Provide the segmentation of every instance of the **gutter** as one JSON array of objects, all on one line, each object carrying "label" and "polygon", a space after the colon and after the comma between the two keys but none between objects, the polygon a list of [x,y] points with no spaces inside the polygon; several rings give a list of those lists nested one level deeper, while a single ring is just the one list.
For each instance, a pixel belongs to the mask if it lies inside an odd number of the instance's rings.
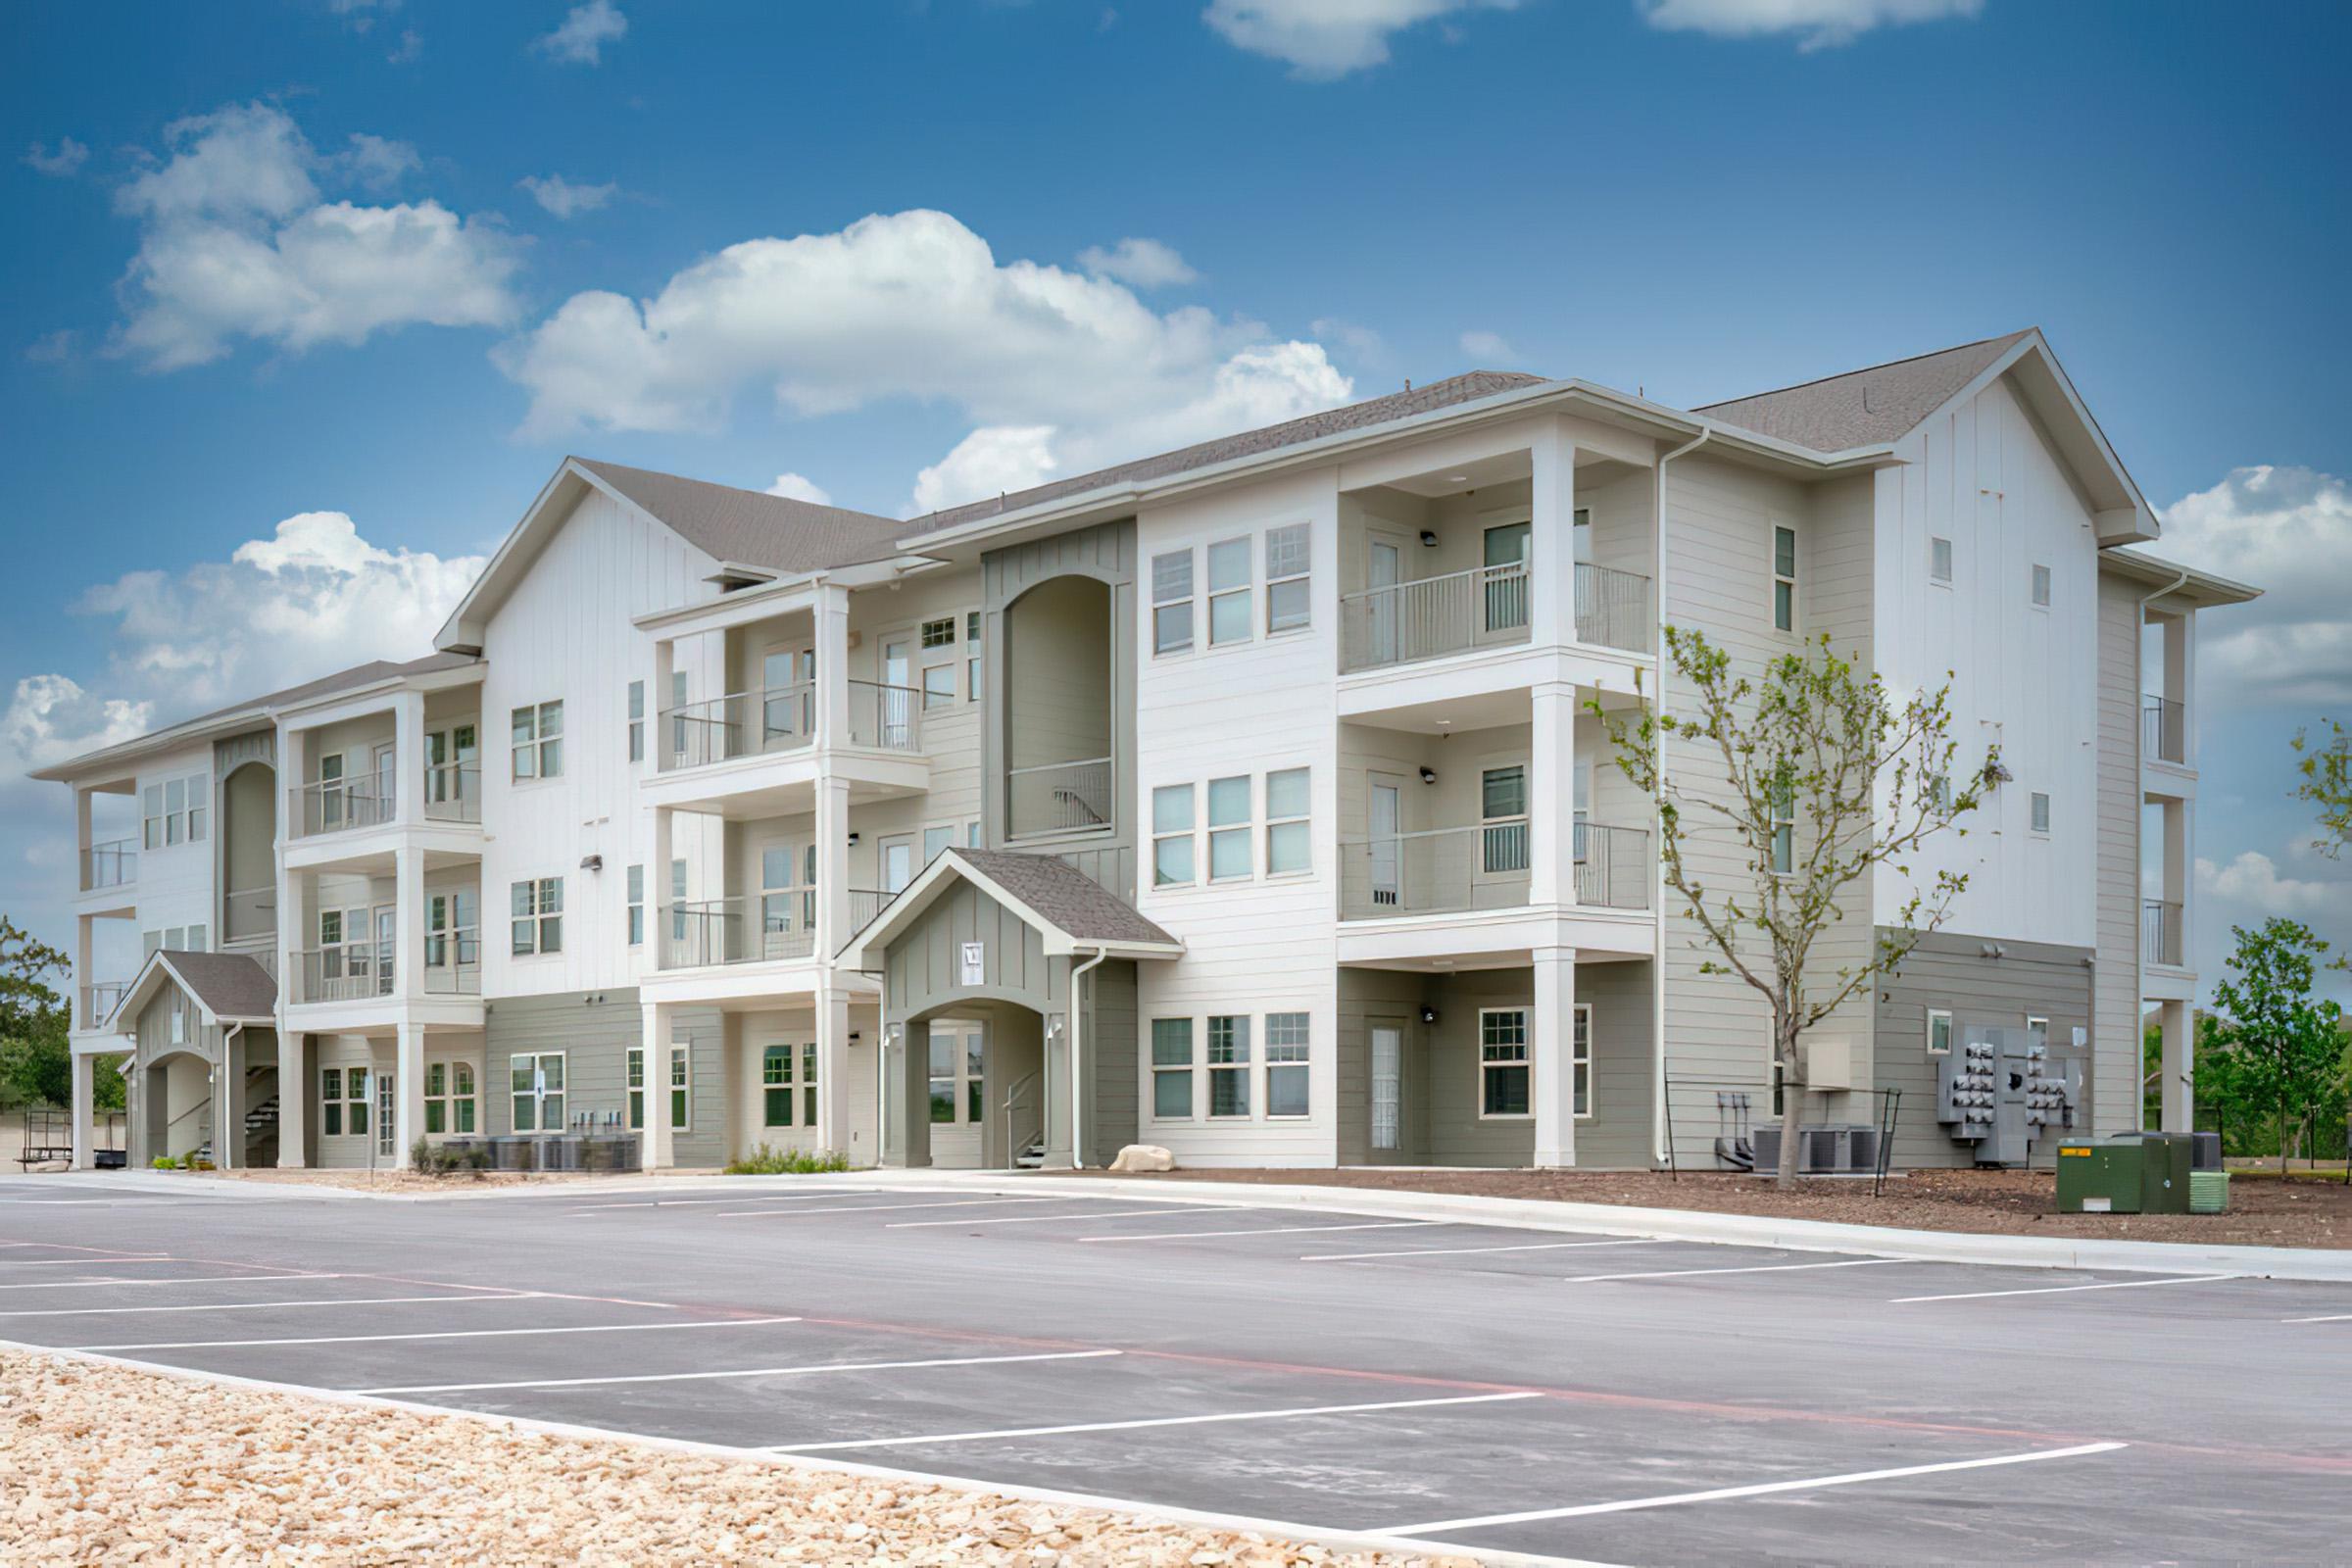
[{"label": "gutter", "polygon": [[[1659,766],[1653,784],[1653,803],[1661,843],[1653,864],[1653,902],[1657,933],[1652,991],[1653,1070],[1653,1156],[1660,1161],[1670,1161],[1666,1032],[1666,897],[1662,850],[1665,788],[1663,766]],[[1658,682],[1651,698],[1653,717],[1662,714],[1665,679],[1664,607],[1666,575],[1666,469],[1669,463],[1707,444],[1713,431],[1703,428],[1692,440],[1660,456],[1654,470],[1653,532],[1653,650]]]},{"label": "gutter", "polygon": [[[2143,665],[2144,618],[2147,606],[2176,592],[2191,580],[2193,574],[2183,567],[2169,585],[2137,598],[2133,625],[2135,685],[2142,689],[2134,694],[2142,700],[2135,708],[2144,706],[2144,670]],[[2134,962],[2135,992],[2130,1016],[2134,1059],[2138,1058],[2145,996],[2146,958],[2144,935],[2135,921]],[[2134,801],[2140,800],[2144,791],[2145,744],[2145,717],[2134,728],[2134,774],[2131,784]],[[2159,1065],[2160,1084],[2159,1116],[2161,1122],[2163,1056],[2160,1045]],[[2182,941],[2184,959],[2187,935],[2184,900]],[[2134,811],[2135,847],[2138,843],[2138,826],[2142,813]],[[2093,1019],[2095,1023],[2096,972],[2093,968]],[[2193,1090],[2189,1106],[2192,1125],[2194,1124]],[[2094,1034],[2092,1061],[2096,1063],[2096,1038]],[[2136,1119],[2144,1127],[2144,1107]],[[2193,868],[2182,866],[2185,877]]]},{"label": "gutter", "polygon": [[1089,960],[1071,969],[1068,1006],[1072,1131],[1072,1170],[1083,1169],[1084,1085],[1082,1067],[1081,983],[1086,974],[1106,960],[1109,956],[1108,947],[1098,945]]}]

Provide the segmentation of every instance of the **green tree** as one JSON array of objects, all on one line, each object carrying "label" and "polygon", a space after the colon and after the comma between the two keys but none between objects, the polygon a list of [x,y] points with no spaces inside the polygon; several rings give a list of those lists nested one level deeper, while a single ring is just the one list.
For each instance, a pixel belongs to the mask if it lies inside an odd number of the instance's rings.
[{"label": "green tree", "polygon": [[0,1095],[18,1103],[59,1104],[70,1096],[69,1009],[51,980],[65,976],[70,965],[64,953],[32,937],[4,915],[0,915]]},{"label": "green tree", "polygon": [[[1794,1109],[1803,1082],[1797,1038],[1900,961],[1944,919],[1967,877],[1941,870],[1886,919],[1864,959],[1818,970],[1811,962],[1817,939],[1845,915],[1845,900],[1883,864],[1909,879],[1908,856],[1977,806],[1999,774],[1996,751],[1956,779],[1947,686],[1895,705],[1878,674],[1864,675],[1824,638],[1806,649],[1771,658],[1754,676],[1736,672],[1732,656],[1695,631],[1668,626],[1665,638],[1671,671],[1692,690],[1696,711],[1687,716],[1645,710],[1636,717],[1601,711],[1621,769],[1635,785],[1660,797],[1660,850],[1667,884],[1699,930],[1703,972],[1737,977],[1765,998],[1772,1010],[1773,1049],[1790,1111],[1780,1143],[1779,1185],[1794,1187],[1797,1157]],[[1734,846],[1744,873],[1713,887],[1690,851],[1714,835]],[[1691,778],[1676,774],[1661,750],[1672,738],[1692,752]]]},{"label": "green tree", "polygon": [[2342,1110],[2346,1097],[2345,1049],[2336,1003],[2311,996],[2315,974],[2329,945],[2298,922],[2275,916],[2256,929],[2232,927],[2236,945],[2216,987],[2213,1010],[2201,1021],[2199,1088],[2214,1095],[2234,1119],[2268,1113],[2278,1120],[2279,1171],[2284,1174],[2298,1129]]},{"label": "green tree", "polygon": [[2301,780],[2294,791],[2297,798],[2316,807],[2322,835],[2313,847],[2333,858],[2340,856],[2347,843],[2352,843],[2352,735],[2340,721],[2323,720],[2328,734],[2316,742],[2307,732],[2299,732],[2292,742]]}]

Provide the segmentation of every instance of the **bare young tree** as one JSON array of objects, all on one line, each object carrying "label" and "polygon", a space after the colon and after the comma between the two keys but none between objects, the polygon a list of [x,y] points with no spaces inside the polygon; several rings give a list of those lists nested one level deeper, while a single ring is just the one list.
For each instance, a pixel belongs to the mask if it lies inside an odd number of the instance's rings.
[{"label": "bare young tree", "polygon": [[[1693,693],[1695,712],[1601,713],[1624,775],[1661,802],[1660,846],[1666,880],[1700,932],[1692,945],[1708,952],[1701,972],[1737,977],[1765,997],[1772,1009],[1773,1047],[1788,1107],[1779,1148],[1779,1185],[1793,1188],[1797,1165],[1796,1107],[1803,1081],[1797,1039],[1882,974],[1890,973],[1945,917],[1967,875],[1939,868],[1924,887],[1910,880],[1909,855],[1977,807],[2003,775],[1995,747],[1964,775],[1956,776],[1947,685],[1895,706],[1878,674],[1863,675],[1824,638],[1802,650],[1769,659],[1754,676],[1737,672],[1731,655],[1691,629],[1665,629],[1670,669]],[[1817,972],[1811,957],[1822,933],[1846,917],[1846,900],[1858,882],[1867,919],[1869,879],[1884,864],[1911,883],[1909,897],[1873,935],[1869,957]],[[1690,853],[1712,829],[1739,847],[1745,872],[1712,886]],[[1699,749],[1690,767],[1703,778],[1679,776],[1664,744],[1669,738]]]}]

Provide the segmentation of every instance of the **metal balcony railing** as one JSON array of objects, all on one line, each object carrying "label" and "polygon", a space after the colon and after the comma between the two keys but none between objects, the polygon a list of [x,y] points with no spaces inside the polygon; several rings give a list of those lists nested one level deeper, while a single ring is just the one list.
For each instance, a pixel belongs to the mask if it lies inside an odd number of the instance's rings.
[{"label": "metal balcony railing", "polygon": [[1574,574],[1576,638],[1581,643],[1639,653],[1650,652],[1654,644],[1650,579],[1646,575],[1578,562]]},{"label": "metal balcony railing", "polygon": [[320,781],[290,789],[288,820],[293,837],[309,837],[350,829],[379,826],[394,820],[395,797],[393,789],[374,777],[361,779]]},{"label": "metal balcony railing", "polygon": [[2183,703],[2151,695],[2143,698],[2143,753],[2147,760],[2182,765],[2185,761],[2185,709]]},{"label": "metal balcony railing", "polygon": [[911,752],[920,751],[921,691],[909,686],[853,679],[848,682],[848,723],[850,744],[884,750]]},{"label": "metal balcony railing", "polygon": [[87,891],[129,886],[136,881],[137,840],[127,837],[92,845],[83,852],[81,859],[81,889]]},{"label": "metal balcony railing", "polygon": [[2146,962],[2165,966],[2178,967],[2184,965],[2183,943],[2183,906],[2179,902],[2159,900],[2143,900],[2141,921],[2142,952]]},{"label": "metal balcony railing", "polygon": [[1623,909],[1648,909],[1654,869],[1646,829],[1578,822],[1574,829],[1576,901],[1581,905]]},{"label": "metal balcony railing", "polygon": [[84,983],[79,989],[80,1010],[78,1028],[92,1030],[105,1027],[112,1021],[129,989],[129,983],[122,981]]},{"label": "metal balcony railing", "polygon": [[810,745],[815,738],[814,683],[800,682],[725,696],[664,710],[659,715],[658,768],[662,772],[702,766],[742,757],[790,751]]},{"label": "metal balcony railing", "polygon": [[276,889],[273,884],[257,888],[229,891],[223,898],[222,937],[232,942],[243,938],[269,936],[275,931]]},{"label": "metal balcony railing", "polygon": [[[1528,902],[1532,840],[1526,817],[1512,817],[1478,824],[1342,841],[1342,919],[1370,919],[1515,906]],[[1578,822],[1575,827],[1574,896],[1579,905],[1625,909],[1647,909],[1652,869],[1646,830]]]},{"label": "metal balcony railing", "polygon": [[1106,827],[1114,821],[1113,760],[1107,757],[1008,769],[1008,836],[1013,837]]},{"label": "metal balcony railing", "polygon": [[816,889],[803,887],[785,893],[672,904],[656,910],[661,927],[660,967],[665,970],[740,963],[799,959],[814,956]]},{"label": "metal balcony railing", "polygon": [[1484,647],[1527,641],[1529,633],[1530,587],[1528,563],[1516,562],[1372,588],[1342,596],[1340,609],[1342,671],[1349,672],[1438,658]]},{"label": "metal balcony railing", "polygon": [[864,889],[851,889],[849,893],[849,914],[850,934],[861,930],[881,913],[897,897],[897,893],[880,890]]},{"label": "metal balcony railing", "polygon": [[475,824],[481,821],[481,788],[479,767],[472,763],[448,763],[426,767],[423,781],[422,806],[427,820]]},{"label": "metal balcony railing", "polygon": [[396,968],[394,948],[391,944],[355,943],[337,947],[304,950],[294,953],[294,983],[290,1001],[296,1004],[350,1002],[388,996],[393,993]]}]

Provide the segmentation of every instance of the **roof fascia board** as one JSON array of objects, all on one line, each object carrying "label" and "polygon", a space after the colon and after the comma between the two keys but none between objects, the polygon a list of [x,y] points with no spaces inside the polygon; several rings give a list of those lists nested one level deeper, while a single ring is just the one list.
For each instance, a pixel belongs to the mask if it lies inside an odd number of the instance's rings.
[{"label": "roof fascia board", "polygon": [[2098,557],[2100,568],[2151,586],[2164,586],[2186,574],[2186,581],[2176,594],[2192,598],[2201,604],[2224,605],[2246,603],[2260,597],[2264,591],[2254,586],[2180,564],[2133,550],[2110,547],[2101,550]]},{"label": "roof fascia board", "polygon": [[122,777],[135,777],[135,764],[125,773],[122,764],[134,764],[160,753],[245,731],[270,727],[272,718],[269,709],[259,706],[133,738],[110,748],[28,772],[27,777],[40,782],[96,783]]},{"label": "roof fascia board", "polygon": [[[1965,405],[2032,357],[2041,367],[2082,438],[2125,498],[2125,506],[2092,508],[2095,533],[2104,546],[2156,538],[2161,533],[2154,513],[2037,328],[2028,333],[1920,421],[1921,426]],[[2069,466],[2079,466],[2079,458],[2067,450],[2069,443],[2053,429],[2047,433]],[[2027,377],[2019,377],[2032,406],[2035,389]],[[2047,425],[2047,413],[2037,408],[2033,411]]]},{"label": "roof fascia board", "polygon": [[819,574],[803,574],[687,605],[654,611],[633,618],[632,625],[649,632],[676,636],[727,628],[813,607],[823,583]]},{"label": "roof fascia board", "polygon": [[399,695],[411,691],[430,693],[482,683],[487,665],[477,662],[443,670],[414,672],[295,702],[268,711],[284,730],[305,730],[388,710]]}]

